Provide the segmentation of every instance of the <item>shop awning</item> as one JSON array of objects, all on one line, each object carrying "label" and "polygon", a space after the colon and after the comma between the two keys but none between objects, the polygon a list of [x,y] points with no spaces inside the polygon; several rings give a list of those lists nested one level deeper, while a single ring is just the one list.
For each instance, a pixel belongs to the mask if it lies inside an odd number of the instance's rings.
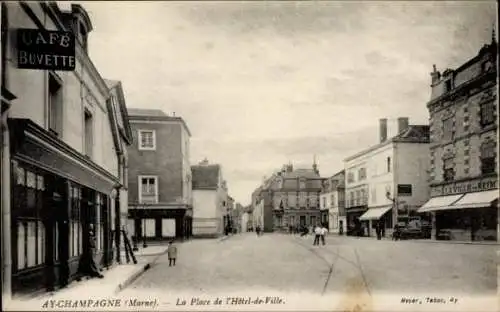
[{"label": "shop awning", "polygon": [[452,207],[453,202],[454,203],[462,197],[465,195],[463,194],[458,194],[456,195],[452,195],[436,197],[432,198],[421,207],[419,209],[417,212],[421,213],[426,212],[428,212],[440,210],[456,209]]},{"label": "shop awning", "polygon": [[392,208],[392,205],[388,205],[390,206],[386,206],[378,208],[370,208],[358,219],[362,221],[365,220],[377,220],[379,219]]},{"label": "shop awning", "polygon": [[467,193],[459,200],[453,204],[453,209],[476,208],[481,208],[490,206],[494,200],[498,199],[499,195],[499,189],[495,190],[485,191],[479,192]]}]

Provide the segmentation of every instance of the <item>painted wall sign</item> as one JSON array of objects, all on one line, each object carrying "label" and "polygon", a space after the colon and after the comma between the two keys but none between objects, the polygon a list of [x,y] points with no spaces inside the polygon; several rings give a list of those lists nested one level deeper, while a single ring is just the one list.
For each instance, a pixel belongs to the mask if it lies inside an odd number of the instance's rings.
[{"label": "painted wall sign", "polygon": [[431,197],[439,196],[443,196],[456,194],[460,194],[472,192],[477,192],[490,190],[498,188],[498,181],[496,177],[488,177],[469,181],[457,182],[445,185],[431,187]]},{"label": "painted wall sign", "polygon": [[75,38],[73,33],[62,31],[53,31],[37,29],[17,29],[17,44],[18,68],[45,70],[74,71],[76,62],[75,57]]}]

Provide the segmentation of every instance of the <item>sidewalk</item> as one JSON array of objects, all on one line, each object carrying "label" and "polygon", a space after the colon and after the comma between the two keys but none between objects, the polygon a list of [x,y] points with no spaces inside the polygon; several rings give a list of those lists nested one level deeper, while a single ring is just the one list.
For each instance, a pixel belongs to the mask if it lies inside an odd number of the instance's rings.
[{"label": "sidewalk", "polygon": [[44,302],[48,300],[68,300],[78,298],[100,298],[111,297],[115,295],[124,288],[128,286],[155,263],[159,257],[166,253],[167,245],[157,245],[144,248],[140,247],[138,251],[134,252],[137,262],[135,265],[130,258],[130,263],[126,263],[125,253],[122,251],[122,264],[116,264],[107,270],[106,269],[101,272],[105,277],[101,279],[97,278],[85,278],[80,281],[74,281],[66,287],[56,291],[44,293],[32,299],[28,300],[21,298],[13,298],[9,305],[3,307],[7,309],[17,310],[25,308],[32,309],[35,302]]},{"label": "sidewalk", "polygon": [[[500,245],[500,243],[495,241],[460,241],[446,240],[424,239],[406,239],[397,241],[398,242],[422,243],[446,244],[458,244],[479,245]],[[376,236],[365,236],[361,237],[342,235],[344,236],[336,235],[330,235],[326,238],[330,237],[350,239],[377,240]],[[392,241],[392,237],[382,237],[381,241]]]}]

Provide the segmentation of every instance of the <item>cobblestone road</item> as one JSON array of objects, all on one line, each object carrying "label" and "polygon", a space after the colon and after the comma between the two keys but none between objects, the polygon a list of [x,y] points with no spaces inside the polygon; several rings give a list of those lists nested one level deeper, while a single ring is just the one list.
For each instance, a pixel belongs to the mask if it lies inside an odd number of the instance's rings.
[{"label": "cobblestone road", "polygon": [[437,292],[453,293],[457,295],[470,294],[495,295],[497,285],[496,252],[498,246],[418,243],[402,241],[398,242],[340,237],[328,237],[326,246],[311,246],[312,238],[277,234],[267,234],[259,238],[253,234],[240,234],[224,241],[212,240],[195,240],[179,245],[179,256],[177,266],[169,268],[167,256],[162,256],[156,264],[123,292],[125,294],[152,289],[168,292],[222,293],[236,289],[249,291],[267,289],[282,292],[306,292],[320,294],[337,292],[353,294],[360,296],[400,292],[430,294]]}]

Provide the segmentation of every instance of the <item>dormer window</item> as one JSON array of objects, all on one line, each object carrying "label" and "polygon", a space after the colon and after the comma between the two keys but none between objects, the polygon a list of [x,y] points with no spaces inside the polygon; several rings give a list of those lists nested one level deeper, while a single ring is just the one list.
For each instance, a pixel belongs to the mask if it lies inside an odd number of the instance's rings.
[{"label": "dormer window", "polygon": [[451,79],[449,79],[445,81],[445,92],[447,92],[451,91],[452,87],[452,83]]}]

